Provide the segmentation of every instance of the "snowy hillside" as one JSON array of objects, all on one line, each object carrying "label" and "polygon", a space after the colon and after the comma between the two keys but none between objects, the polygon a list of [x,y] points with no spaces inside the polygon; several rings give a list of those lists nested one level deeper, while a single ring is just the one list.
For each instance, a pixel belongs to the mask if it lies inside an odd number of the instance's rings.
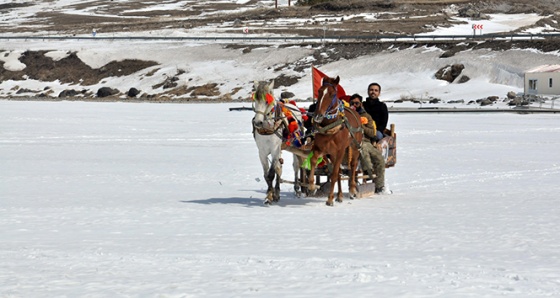
[{"label": "snowy hillside", "polygon": [[[368,83],[375,81],[383,84],[383,100],[439,98],[445,101],[463,99],[467,101],[492,96],[504,97],[508,91],[523,92],[523,76],[525,71],[541,64],[560,64],[560,55],[552,40],[520,45],[503,42],[506,47],[478,42],[458,42],[455,46],[459,51],[450,58],[441,58],[446,48],[427,43],[394,45],[387,43],[376,49],[366,43],[360,45],[286,44],[281,41],[268,42],[223,43],[210,40],[188,41],[82,39],[54,40],[6,39],[0,47],[0,62],[3,66],[0,97],[32,97],[57,98],[63,90],[75,90],[80,98],[93,99],[100,87],[109,87],[119,91],[115,98],[127,101],[127,91],[132,88],[140,89],[140,100],[155,98],[160,101],[183,100],[246,100],[250,94],[253,80],[277,80],[278,91],[291,91],[301,100],[311,96],[310,66],[315,65],[328,74],[341,76],[341,83],[349,93],[364,93]],[[224,1],[222,6],[213,6],[208,0],[195,5],[190,1],[171,1],[167,4],[154,6],[123,1],[116,2],[114,6],[104,5],[95,6],[95,2],[71,0],[54,3],[39,1],[30,5],[3,9],[3,36],[67,36],[90,37],[95,29],[97,38],[136,36],[158,37],[175,36],[237,36],[258,37],[306,34],[318,34],[314,31],[299,32],[295,29],[319,25],[322,36],[324,29],[353,34],[340,19],[354,22],[354,27],[386,24],[388,30],[392,23],[417,18],[405,17],[395,12],[380,12],[360,13],[353,11],[338,13],[315,12],[306,8],[287,7],[287,1],[281,2],[279,11],[270,8],[272,1]],[[515,32],[527,33],[554,32],[555,15],[523,14],[486,14],[487,19],[479,20],[458,17],[458,6],[450,6],[436,14],[445,19],[440,26],[426,27],[423,34],[471,34],[474,22],[484,25],[484,33]],[[441,67],[456,63],[465,64],[465,72],[472,80],[463,84],[449,83],[435,79],[434,75]],[[157,64],[124,75],[126,64],[112,72],[100,74],[107,65],[127,59],[146,61]],[[28,60],[29,66],[21,61],[25,52],[51,60]],[[82,16],[90,27],[81,27],[72,23],[75,16]],[[92,28],[90,17],[105,18],[97,21],[109,28]],[[135,26],[125,23],[118,28],[116,20],[127,21],[138,22]],[[220,18],[239,20],[241,24],[231,21],[216,24]],[[173,12],[187,14],[196,10],[196,15],[174,16]],[[57,80],[55,75],[70,74],[70,78]],[[256,12],[265,13],[266,19],[258,20]],[[15,19],[22,19],[20,26],[11,26]],[[191,26],[173,27],[187,20]],[[62,62],[74,53],[78,59]],[[91,85],[81,82],[95,80]],[[243,7],[248,10],[231,10]],[[54,25],[44,20],[55,21]],[[154,26],[143,30],[144,26]]]}]

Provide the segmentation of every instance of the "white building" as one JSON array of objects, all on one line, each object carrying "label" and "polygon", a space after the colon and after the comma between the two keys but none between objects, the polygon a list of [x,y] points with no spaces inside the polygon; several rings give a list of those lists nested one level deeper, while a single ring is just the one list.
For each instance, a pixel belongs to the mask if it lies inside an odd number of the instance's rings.
[{"label": "white building", "polygon": [[560,65],[543,65],[527,71],[524,78],[524,92],[527,96],[529,94],[542,95],[560,95]]}]

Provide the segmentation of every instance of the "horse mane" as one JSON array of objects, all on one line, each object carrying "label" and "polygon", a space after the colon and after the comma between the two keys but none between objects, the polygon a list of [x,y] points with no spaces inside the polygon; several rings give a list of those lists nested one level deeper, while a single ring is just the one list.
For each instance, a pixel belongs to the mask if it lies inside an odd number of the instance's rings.
[{"label": "horse mane", "polygon": [[265,81],[254,81],[255,98],[254,99],[259,101],[264,99],[266,98],[266,94],[269,94],[273,96],[274,81],[273,81],[269,83]]}]

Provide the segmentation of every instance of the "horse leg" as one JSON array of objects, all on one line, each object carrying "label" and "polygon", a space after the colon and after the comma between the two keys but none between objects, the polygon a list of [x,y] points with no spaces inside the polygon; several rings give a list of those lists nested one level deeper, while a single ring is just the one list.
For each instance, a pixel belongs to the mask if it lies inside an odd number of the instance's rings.
[{"label": "horse leg", "polygon": [[280,175],[277,175],[276,180],[276,182],[274,190],[273,200],[274,202],[278,202],[280,199],[280,181],[281,183]]},{"label": "horse leg", "polygon": [[268,188],[267,189],[267,193],[264,204],[269,204],[273,203],[274,199],[274,195],[273,182],[276,175],[275,171],[273,167],[270,167],[266,176],[265,175],[265,179],[267,183]]},{"label": "horse leg", "polygon": [[300,168],[301,172],[300,175],[301,175],[299,180],[301,188],[301,192],[307,196],[309,196],[310,195],[308,189],[308,187],[306,186],[308,170]]},{"label": "horse leg", "polygon": [[338,181],[337,179],[338,189],[337,197],[336,201],[338,202],[342,202],[343,200],[342,184],[341,181],[341,175],[338,175]]},{"label": "horse leg", "polygon": [[276,181],[274,189],[273,200],[274,202],[278,202],[280,199],[280,187],[281,179],[282,169],[281,165],[276,168]]},{"label": "horse leg", "polygon": [[282,163],[283,163],[281,155],[281,150],[278,150],[274,156],[278,156],[277,157],[273,162],[273,166],[274,172],[276,175],[276,181],[274,189],[273,198],[273,202],[278,202],[280,199],[280,187],[282,172]]},{"label": "horse leg", "polygon": [[355,148],[351,148],[354,152],[353,157],[350,161],[349,164],[350,175],[349,184],[349,195],[351,199],[357,198],[358,192],[357,193],[356,178],[356,173],[358,165],[359,159],[359,152]]},{"label": "horse leg", "polygon": [[313,151],[313,155],[310,160],[310,167],[311,167],[308,178],[308,185],[307,185],[309,192],[311,195],[315,194],[317,190],[316,187],[314,180],[317,161],[319,157],[319,152],[315,151]]},{"label": "horse leg", "polygon": [[272,182],[274,178],[274,172],[272,168],[270,166],[268,161],[268,157],[266,154],[259,152],[259,156],[263,170],[264,175],[263,175],[268,187],[267,190],[267,194],[265,198],[264,204],[268,204],[272,203]]},{"label": "horse leg", "polygon": [[[338,153],[333,163],[333,169],[330,178],[331,182],[330,186],[330,190],[328,199],[326,203],[329,206],[333,206],[335,182],[339,183],[340,177],[340,168],[342,161],[344,153],[345,152],[341,150],[342,154]],[[337,199],[337,202],[342,202],[342,198],[340,195]],[[339,188],[341,187],[339,184]]]},{"label": "horse leg", "polygon": [[293,154],[293,160],[294,180],[294,191],[297,198],[301,197],[301,189],[299,177],[300,169],[300,163],[301,165],[300,157],[295,154]]}]

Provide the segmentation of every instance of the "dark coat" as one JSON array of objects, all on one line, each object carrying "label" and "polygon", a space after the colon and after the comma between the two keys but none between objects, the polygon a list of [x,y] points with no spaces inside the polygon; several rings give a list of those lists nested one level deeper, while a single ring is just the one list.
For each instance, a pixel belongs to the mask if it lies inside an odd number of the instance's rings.
[{"label": "dark coat", "polygon": [[312,127],[313,126],[312,121],[316,107],[316,103],[312,103],[309,107],[307,111],[307,116],[308,116],[307,120],[304,121],[304,127],[307,129],[305,130],[310,130]]},{"label": "dark coat", "polygon": [[363,106],[367,113],[372,117],[376,124],[378,131],[384,132],[387,126],[388,120],[388,109],[386,104],[382,102],[377,98],[371,99],[373,98],[368,97],[363,104]]}]

